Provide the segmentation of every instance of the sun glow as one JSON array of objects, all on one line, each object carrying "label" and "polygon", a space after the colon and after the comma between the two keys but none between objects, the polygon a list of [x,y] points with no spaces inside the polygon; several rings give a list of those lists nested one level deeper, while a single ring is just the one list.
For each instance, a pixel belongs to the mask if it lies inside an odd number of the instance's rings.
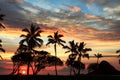
[{"label": "sun glow", "polygon": [[26,71],[24,69],[22,72],[22,75],[25,75],[26,73]]}]

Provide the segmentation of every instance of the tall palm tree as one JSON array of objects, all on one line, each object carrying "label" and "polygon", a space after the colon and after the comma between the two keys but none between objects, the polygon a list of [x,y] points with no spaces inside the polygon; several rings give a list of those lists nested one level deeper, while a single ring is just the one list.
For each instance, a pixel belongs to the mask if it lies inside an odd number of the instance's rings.
[{"label": "tall palm tree", "polygon": [[[90,48],[85,48],[85,44],[86,45],[84,42],[80,42],[77,47],[78,48],[77,51],[78,49],[77,56],[78,54],[78,59],[76,59],[80,62],[81,62],[81,58],[84,57],[82,58],[87,57],[89,60],[89,54],[86,52],[91,51],[93,50]],[[80,72],[81,68],[80,70],[81,65],[82,64],[80,64],[78,70],[78,75],[80,75]]]},{"label": "tall palm tree", "polygon": [[99,58],[103,57],[102,54],[98,53],[96,54],[94,54],[97,59],[97,64],[99,64]]},{"label": "tall palm tree", "polygon": [[[50,44],[54,44],[55,56],[56,58],[57,56],[57,45],[56,47],[57,44],[60,45],[64,46],[63,42],[64,43],[66,42],[60,38],[64,36],[62,34],[58,34],[58,30],[57,32],[54,32],[54,36],[50,35],[48,37],[48,44],[47,42],[46,46]],[[56,61],[55,63],[55,71],[56,75],[58,75],[57,70]]]},{"label": "tall palm tree", "polygon": [[76,51],[77,44],[74,42],[74,40],[70,41],[69,42],[69,46],[63,46],[63,48],[69,50],[64,53],[68,53],[71,52],[71,53],[68,58],[66,62],[67,66],[70,66],[70,76],[72,73],[72,65],[75,60],[76,56],[77,49]]},{"label": "tall palm tree", "polygon": [[[37,47],[41,47],[43,43],[43,40],[39,38],[41,37],[40,33],[42,32],[41,28],[36,26],[35,24],[31,24],[30,29],[26,28],[22,29],[22,31],[27,33],[28,34],[23,34],[19,37],[21,37],[25,38],[21,40],[19,44],[22,45],[23,45],[27,44],[28,48],[27,51],[31,53],[33,49],[33,48]],[[28,61],[27,75],[29,75],[29,71],[30,61]]]}]

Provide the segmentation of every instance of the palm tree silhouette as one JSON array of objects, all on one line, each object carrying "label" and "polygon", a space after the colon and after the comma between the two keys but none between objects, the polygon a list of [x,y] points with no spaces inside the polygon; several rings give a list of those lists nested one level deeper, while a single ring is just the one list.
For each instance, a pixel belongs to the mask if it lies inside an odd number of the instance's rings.
[{"label": "palm tree silhouette", "polygon": [[70,66],[70,76],[72,73],[72,65],[76,58],[76,54],[77,50],[76,49],[77,45],[74,41],[75,40],[69,41],[69,46],[63,46],[63,48],[69,50],[64,53],[68,53],[71,52],[71,53],[68,58],[66,62],[66,65],[69,66]]},{"label": "palm tree silhouette", "polygon": [[[25,38],[21,40],[19,44],[21,45],[25,45],[25,43],[26,43],[28,47],[27,51],[30,52],[32,52],[33,48],[37,47],[41,47],[43,43],[43,40],[38,37],[41,37],[40,33],[42,32],[41,28],[36,26],[35,24],[31,24],[30,29],[26,28],[22,29],[22,31],[27,33],[28,34],[23,34],[19,37],[21,37]],[[30,61],[28,61],[27,75],[29,75],[29,71]]]},{"label": "palm tree silhouette", "polygon": [[[85,48],[85,45],[87,45],[83,42],[82,42],[78,44],[77,45],[78,50],[77,48],[78,52],[77,50],[78,59],[76,59],[80,62],[81,62],[81,58],[83,57],[84,58],[85,57],[89,59],[89,54],[86,52],[91,51],[93,50],[90,48]],[[80,71],[81,69],[80,68],[81,64],[80,64],[78,70],[78,75],[80,75]]]},{"label": "palm tree silhouette", "polygon": [[[69,56],[68,60],[67,61],[67,65],[68,63],[71,67],[70,72],[70,76],[71,74],[72,67],[74,67],[73,63],[74,65],[76,62],[77,67],[78,66],[77,70],[79,71],[77,73],[79,76],[80,72],[80,71],[82,67],[81,57],[84,57],[82,58],[87,57],[89,60],[89,53],[88,55],[87,51],[91,51],[93,49],[89,48],[85,48],[85,45],[87,45],[83,42],[79,43],[79,44],[74,42],[74,40],[69,42],[69,44],[71,46],[65,46],[62,48],[67,49],[69,50],[64,53],[72,52],[71,53]],[[77,58],[77,62],[76,60]]]},{"label": "palm tree silhouette", "polygon": [[97,59],[97,64],[99,64],[99,58],[103,57],[102,54],[98,53],[96,54],[94,54]]},{"label": "palm tree silhouette", "polygon": [[[48,44],[47,42],[46,46],[50,44],[54,44],[55,56],[56,58],[57,56],[57,45],[56,47],[57,44],[60,45],[64,46],[63,42],[64,43],[66,42],[60,38],[64,36],[62,34],[58,34],[58,30],[57,32],[54,32],[54,36],[50,35],[48,37]],[[57,67],[55,62],[55,71],[56,75],[58,75],[57,71]]]}]

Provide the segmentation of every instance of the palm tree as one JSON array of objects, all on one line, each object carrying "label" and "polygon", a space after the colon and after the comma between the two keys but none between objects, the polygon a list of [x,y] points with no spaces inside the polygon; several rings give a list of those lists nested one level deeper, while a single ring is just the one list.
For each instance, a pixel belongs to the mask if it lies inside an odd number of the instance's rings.
[{"label": "palm tree", "polygon": [[[58,34],[58,30],[57,32],[54,32],[54,36],[50,35],[48,37],[48,44],[47,42],[46,46],[50,44],[54,44],[55,56],[56,58],[57,56],[57,45],[56,47],[57,43],[59,45],[65,46],[62,44],[66,42],[60,38],[64,36],[62,34]],[[57,76],[58,74],[57,73],[57,69],[56,62],[55,63],[55,72]]]},{"label": "palm tree", "polygon": [[72,65],[76,58],[76,52],[77,52],[76,48],[77,46],[75,42],[74,41],[75,40],[69,41],[69,46],[63,46],[63,48],[69,50],[64,53],[68,53],[71,52],[71,53],[68,58],[66,62],[66,65],[69,66],[70,66],[70,76],[72,73]]},{"label": "palm tree", "polygon": [[[27,51],[31,53],[33,49],[33,48],[37,47],[41,47],[43,43],[43,40],[38,37],[41,37],[40,33],[42,32],[41,28],[36,26],[35,24],[31,24],[30,29],[26,28],[22,29],[22,31],[27,33],[28,34],[23,34],[19,37],[21,37],[25,38],[21,40],[19,44],[22,45],[23,45],[27,44],[28,48]],[[29,75],[29,71],[30,61],[28,61],[27,75]]]},{"label": "palm tree", "polygon": [[[70,46],[65,46],[62,48],[67,49],[69,50],[64,53],[72,52],[71,53],[69,56],[69,59],[67,61],[67,65],[69,63],[71,67],[72,65],[71,69],[72,68],[74,63],[76,62],[80,63],[78,65],[77,71],[78,69],[78,73],[77,73],[79,76],[80,72],[80,71],[82,67],[81,68],[82,64],[81,66],[82,61],[81,63],[81,57],[84,57],[82,58],[87,57],[89,60],[89,53],[88,55],[87,51],[91,51],[93,49],[89,48],[84,48],[86,44],[83,42],[79,43],[79,44],[74,42],[74,40],[69,42]],[[77,58],[77,62],[76,60]],[[71,74],[71,73],[70,72],[70,74]]]},{"label": "palm tree", "polygon": [[[87,45],[83,42],[82,42],[77,45],[78,51],[77,50],[78,59],[76,59],[80,62],[81,62],[81,58],[84,57],[82,58],[87,57],[89,60],[89,54],[86,52],[91,51],[93,50],[90,48],[85,48],[85,45]],[[80,72],[81,68],[80,70],[81,65],[82,64],[80,64],[78,70],[78,75],[80,75]]]},{"label": "palm tree", "polygon": [[98,53],[96,54],[94,54],[97,59],[97,64],[99,64],[99,58],[103,57],[102,54]]}]

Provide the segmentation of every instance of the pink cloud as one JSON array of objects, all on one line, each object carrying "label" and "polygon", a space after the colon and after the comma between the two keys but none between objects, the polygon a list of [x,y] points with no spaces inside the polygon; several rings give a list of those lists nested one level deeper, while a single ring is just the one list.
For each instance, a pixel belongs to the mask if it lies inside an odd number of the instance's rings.
[{"label": "pink cloud", "polygon": [[80,8],[76,6],[72,6],[74,7],[70,7],[70,11],[77,12],[81,11],[80,10]]}]

